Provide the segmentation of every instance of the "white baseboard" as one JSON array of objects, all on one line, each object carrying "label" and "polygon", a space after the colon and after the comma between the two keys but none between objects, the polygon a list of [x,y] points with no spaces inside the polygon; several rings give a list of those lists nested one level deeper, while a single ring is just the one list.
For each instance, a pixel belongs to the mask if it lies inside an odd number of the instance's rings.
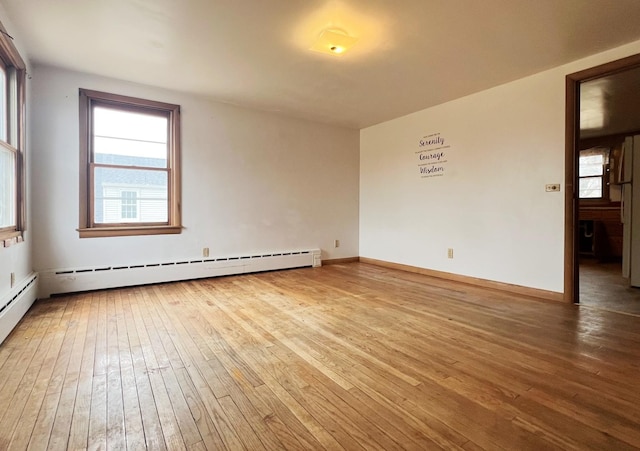
[{"label": "white baseboard", "polygon": [[2,343],[15,327],[37,298],[38,288],[38,273],[32,273],[8,292],[8,294],[0,299],[0,343]]},{"label": "white baseboard", "polygon": [[302,267],[321,266],[320,249],[309,250],[283,251],[271,253],[189,260],[156,262],[144,264],[119,265],[100,267],[59,269],[40,272],[40,283],[39,298],[47,298],[54,294],[84,291],[194,279]]}]

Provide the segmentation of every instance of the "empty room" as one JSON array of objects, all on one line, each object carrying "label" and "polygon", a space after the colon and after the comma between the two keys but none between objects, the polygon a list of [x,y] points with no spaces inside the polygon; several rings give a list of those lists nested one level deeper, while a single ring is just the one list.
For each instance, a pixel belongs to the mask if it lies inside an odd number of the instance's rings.
[{"label": "empty room", "polygon": [[640,209],[640,70],[640,3],[636,0],[488,0],[484,1],[372,0],[0,0],[0,450],[225,450],[640,449]]}]

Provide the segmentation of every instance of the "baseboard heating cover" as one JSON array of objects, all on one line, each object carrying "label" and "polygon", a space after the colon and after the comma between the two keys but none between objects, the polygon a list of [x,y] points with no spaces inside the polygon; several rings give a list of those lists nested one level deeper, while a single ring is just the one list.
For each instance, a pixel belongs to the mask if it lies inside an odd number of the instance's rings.
[{"label": "baseboard heating cover", "polygon": [[156,262],[143,264],[49,270],[40,272],[40,284],[39,298],[46,298],[54,294],[138,285],[240,274],[272,270],[321,266],[321,251],[317,249],[298,251],[290,251],[227,257]]},{"label": "baseboard heating cover", "polygon": [[10,290],[8,294],[0,299],[0,342],[1,344],[18,323],[31,306],[37,297],[38,291],[38,273],[32,273],[20,283]]}]

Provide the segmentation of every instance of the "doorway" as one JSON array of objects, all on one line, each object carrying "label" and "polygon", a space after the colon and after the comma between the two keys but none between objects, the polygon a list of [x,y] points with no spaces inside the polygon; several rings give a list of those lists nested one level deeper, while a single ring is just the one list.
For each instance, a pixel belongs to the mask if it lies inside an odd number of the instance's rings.
[{"label": "doorway", "polygon": [[640,55],[636,55],[569,75],[566,79],[566,142],[565,163],[566,167],[565,186],[565,301],[631,313],[640,314],[640,290],[628,288],[628,281],[622,277],[622,227],[620,204],[622,191],[619,166],[625,135],[640,134],[640,110],[631,115],[624,111],[628,103],[639,105],[640,100],[632,101],[630,93],[640,94]]}]

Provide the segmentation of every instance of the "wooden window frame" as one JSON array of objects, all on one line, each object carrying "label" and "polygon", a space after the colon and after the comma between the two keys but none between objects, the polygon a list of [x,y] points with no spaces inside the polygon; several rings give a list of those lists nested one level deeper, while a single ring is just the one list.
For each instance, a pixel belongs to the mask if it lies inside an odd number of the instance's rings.
[{"label": "wooden window frame", "polygon": [[[108,93],[84,89],[79,89],[80,103],[80,149],[79,226],[78,230],[80,238],[170,234],[178,234],[182,232],[181,217],[180,139],[180,106],[166,103]],[[168,154],[167,158],[168,190],[168,223],[142,223],[98,224],[94,223],[93,186],[92,182],[93,164],[92,151],[93,121],[92,112],[94,106],[104,106],[124,110],[156,114],[160,113],[168,117]]]},{"label": "wooden window frame", "polygon": [[[15,202],[14,206],[15,224],[9,227],[0,228],[0,245],[6,246],[22,240],[26,225],[26,204],[25,141],[26,79],[26,65],[15,46],[10,35],[6,31],[4,27],[0,22],[0,59],[7,75],[6,110],[7,141],[2,140],[0,145],[15,155]],[[9,72],[13,72],[13,80],[9,80]]]},{"label": "wooden window frame", "polygon": [[[610,199],[609,180],[609,156],[608,149],[602,148],[602,152],[600,152],[603,156],[602,175],[596,176],[580,176],[579,172],[580,162],[580,158],[582,157],[582,153],[591,150],[590,148],[578,150],[578,163],[577,184],[576,188],[580,205],[607,204],[611,203]],[[600,178],[602,183],[601,196],[599,197],[580,197],[579,193],[580,191],[580,179],[585,178],[594,178],[596,177]]]}]

